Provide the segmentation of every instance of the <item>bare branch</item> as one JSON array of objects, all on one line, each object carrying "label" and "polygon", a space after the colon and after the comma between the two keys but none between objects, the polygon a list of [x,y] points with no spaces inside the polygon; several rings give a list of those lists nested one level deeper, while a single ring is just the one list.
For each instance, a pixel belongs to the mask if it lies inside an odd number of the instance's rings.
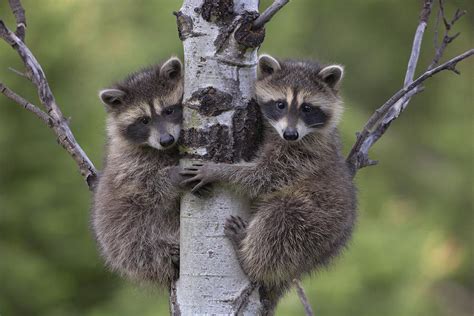
[{"label": "bare branch", "polygon": [[179,305],[177,299],[177,290],[176,283],[177,282],[173,281],[170,286],[169,295],[170,295],[169,299],[170,315],[173,316],[181,316],[181,311],[180,313]]},{"label": "bare branch", "polygon": [[8,67],[8,69],[17,75],[21,77],[25,78],[29,80],[29,76],[26,74],[20,71],[19,71],[12,67]]},{"label": "bare branch", "polygon": [[427,71],[411,83],[396,93],[388,100],[371,116],[360,134],[358,134],[356,142],[351,151],[347,159],[348,164],[354,174],[359,169],[376,163],[368,158],[368,150],[380,137],[386,130],[392,121],[398,117],[401,108],[398,110],[393,108],[397,101],[419,87],[425,80],[438,73],[445,70],[449,70],[458,73],[455,68],[458,62],[470,57],[474,54],[474,49],[471,49],[451,59],[437,67]]},{"label": "bare branch", "polygon": [[[411,52],[404,81],[404,86],[410,84],[413,80],[421,51],[421,47],[422,41],[427,25],[432,8],[433,4],[433,0],[425,0],[421,11],[419,20],[419,24],[415,33]],[[403,111],[407,106],[412,96],[407,95],[400,100],[399,100],[395,107],[399,109],[399,112]]]},{"label": "bare branch", "polygon": [[257,283],[253,282],[251,282],[243,289],[234,301],[233,304],[235,307],[236,315],[239,315],[249,301],[249,299],[251,295],[256,288],[257,287]]},{"label": "bare branch", "polygon": [[24,42],[25,41],[26,29],[26,20],[25,11],[21,4],[20,0],[9,0],[9,4],[11,8],[16,20],[17,26],[15,34]]},{"label": "bare branch", "polygon": [[266,23],[270,21],[273,16],[284,6],[290,1],[288,0],[275,0],[270,7],[269,7],[256,19],[255,20],[253,24],[253,29],[258,29],[263,27]]},{"label": "bare branch", "polygon": [[[422,91],[421,82],[438,72],[447,69],[459,74],[455,67],[458,62],[472,55],[472,49],[452,59],[441,66],[435,68],[442,56],[447,45],[459,35],[449,36],[448,33],[456,21],[460,19],[465,13],[465,11],[457,10],[453,18],[449,22],[445,17],[443,0],[439,0],[439,10],[435,30],[435,45],[436,53],[432,62],[425,73],[413,82],[416,66],[419,58],[422,40],[433,4],[433,0],[425,0],[423,6],[414,39],[411,53],[404,82],[404,89],[400,90],[393,96],[370,117],[361,133],[357,133],[357,139],[348,156],[347,161],[354,175],[358,169],[378,163],[368,158],[368,152],[371,147],[386,131],[390,125],[404,110],[408,104],[412,96]],[[446,31],[442,43],[438,47],[437,40],[438,29],[442,18]],[[401,98],[399,94],[403,94]]]},{"label": "bare branch", "polygon": [[[97,170],[77,142],[69,127],[68,121],[63,115],[58,106],[52,93],[44,73],[40,65],[32,53],[19,37],[8,29],[4,23],[0,19],[0,36],[17,51],[24,63],[28,77],[34,84],[37,88],[40,101],[47,113],[41,112],[48,116],[50,126],[53,130],[57,137],[58,142],[72,157],[78,166],[81,173],[88,185],[90,189],[93,189],[98,176]],[[18,1],[10,1],[10,3],[21,7]],[[12,90],[3,90],[13,97],[17,94],[8,93]],[[20,104],[24,105],[22,98],[16,98]],[[24,17],[23,13],[17,13],[17,16]],[[30,111],[33,111],[33,107],[29,106]],[[37,116],[39,114],[34,112]]]},{"label": "bare branch", "polygon": [[[449,33],[452,28],[456,22],[466,14],[466,11],[464,10],[457,9],[453,17],[449,22],[446,16],[444,5],[444,0],[439,0],[439,8],[436,26],[435,29],[435,54],[433,58],[432,63],[428,66],[428,70],[432,69],[438,64],[442,57],[447,46],[459,36],[460,32],[457,33],[451,36]],[[439,46],[438,44],[439,24],[440,20],[443,20],[445,30],[442,42]]]},{"label": "bare branch", "polygon": [[404,85],[406,85],[413,81],[421,49],[421,45],[423,37],[431,11],[433,3],[433,0],[426,0],[424,3],[422,11],[421,11],[419,24],[416,31],[413,43],[410,57],[404,82]]},{"label": "bare branch", "polygon": [[22,106],[27,110],[33,113],[45,123],[49,126],[47,127],[52,127],[52,121],[51,117],[36,106],[20,96],[14,92],[2,83],[0,81],[0,92],[10,99],[11,100]]},{"label": "bare branch", "polygon": [[305,293],[304,289],[300,283],[300,281],[296,279],[292,281],[293,282],[296,288],[297,294],[300,299],[301,302],[304,307],[305,313],[308,316],[314,316],[314,313],[307,297]]}]

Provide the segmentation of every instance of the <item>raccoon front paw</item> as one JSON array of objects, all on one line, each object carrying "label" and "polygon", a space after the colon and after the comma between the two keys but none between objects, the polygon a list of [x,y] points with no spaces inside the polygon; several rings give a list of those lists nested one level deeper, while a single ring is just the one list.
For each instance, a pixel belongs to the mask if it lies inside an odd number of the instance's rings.
[{"label": "raccoon front paw", "polygon": [[195,163],[190,167],[184,168],[184,170],[179,174],[188,178],[181,182],[181,185],[188,186],[193,183],[196,183],[192,188],[191,192],[194,193],[198,192],[204,187],[208,184],[218,181],[217,170],[216,164],[212,163]]},{"label": "raccoon front paw", "polygon": [[186,188],[182,183],[185,179],[186,181],[186,177],[181,174],[183,171],[183,169],[181,167],[177,166],[172,166],[174,167],[170,167],[168,173],[171,184],[176,187],[182,190],[185,190]]},{"label": "raccoon front paw", "polygon": [[226,221],[224,228],[224,233],[228,239],[232,242],[233,245],[236,250],[240,248],[240,244],[245,237],[246,236],[247,222],[242,219],[241,217],[237,216],[230,216]]}]

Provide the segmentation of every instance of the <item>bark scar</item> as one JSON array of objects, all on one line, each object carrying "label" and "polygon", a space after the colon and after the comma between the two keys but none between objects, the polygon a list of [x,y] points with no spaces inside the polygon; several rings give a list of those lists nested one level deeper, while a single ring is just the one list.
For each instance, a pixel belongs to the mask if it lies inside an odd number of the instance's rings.
[{"label": "bark scar", "polygon": [[227,24],[228,21],[233,19],[234,15],[234,9],[233,11],[234,5],[233,0],[204,0],[201,10],[201,15],[203,19],[209,22],[214,22],[217,24]]},{"label": "bark scar", "polygon": [[259,16],[258,12],[252,11],[245,11],[241,16],[241,24],[235,32],[234,37],[239,44],[247,48],[256,48],[260,46],[263,42],[265,37],[265,28],[253,29],[253,24],[255,19]]},{"label": "bark scar", "polygon": [[200,89],[194,92],[189,100],[184,105],[188,107],[198,111],[201,115],[208,116],[216,116],[224,112],[232,109],[232,95],[219,90],[213,87],[205,87],[207,88]]},{"label": "bark scar", "polygon": [[193,23],[192,18],[179,11],[178,12],[174,11],[173,13],[176,17],[178,33],[178,35],[181,41],[183,41],[190,37],[197,37],[206,35],[204,33],[194,32],[193,29]]}]

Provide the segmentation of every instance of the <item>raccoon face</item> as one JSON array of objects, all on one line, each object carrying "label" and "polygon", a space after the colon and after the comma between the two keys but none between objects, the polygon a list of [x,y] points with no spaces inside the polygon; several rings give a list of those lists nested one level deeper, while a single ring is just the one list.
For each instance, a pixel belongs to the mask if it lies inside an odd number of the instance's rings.
[{"label": "raccoon face", "polygon": [[283,139],[287,141],[298,141],[311,133],[325,133],[336,127],[342,112],[342,103],[337,95],[339,84],[343,75],[343,68],[338,65],[332,65],[322,68],[316,64],[308,62],[287,61],[281,63],[269,55],[264,55],[259,58],[258,69],[258,78],[256,90],[257,101],[265,117]]},{"label": "raccoon face", "polygon": [[119,139],[133,145],[148,146],[161,150],[171,148],[177,141],[179,137],[183,118],[182,107],[183,83],[181,72],[181,62],[173,57],[160,67],[152,67],[132,75],[125,81],[119,84],[115,88],[102,90],[99,94],[100,98],[105,105],[108,113],[108,127],[110,139]]}]

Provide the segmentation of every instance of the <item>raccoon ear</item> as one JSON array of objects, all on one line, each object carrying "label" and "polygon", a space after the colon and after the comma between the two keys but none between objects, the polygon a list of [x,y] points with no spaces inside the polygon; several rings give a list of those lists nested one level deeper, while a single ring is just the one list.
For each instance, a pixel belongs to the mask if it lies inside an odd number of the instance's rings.
[{"label": "raccoon ear", "polygon": [[180,60],[176,57],[172,57],[166,61],[161,67],[159,73],[160,77],[167,79],[175,79],[181,76],[182,70],[182,64]]},{"label": "raccoon ear", "polygon": [[99,92],[99,97],[104,104],[109,108],[115,108],[123,104],[126,93],[124,91],[117,89],[104,89]]},{"label": "raccoon ear", "polygon": [[339,65],[331,65],[324,68],[318,73],[318,77],[319,77],[330,87],[336,89],[338,88],[342,79],[344,73],[344,69],[343,66]]},{"label": "raccoon ear", "polygon": [[261,55],[259,58],[258,62],[257,71],[257,79],[260,80],[265,78],[280,70],[281,68],[280,64],[276,59],[269,55]]}]

